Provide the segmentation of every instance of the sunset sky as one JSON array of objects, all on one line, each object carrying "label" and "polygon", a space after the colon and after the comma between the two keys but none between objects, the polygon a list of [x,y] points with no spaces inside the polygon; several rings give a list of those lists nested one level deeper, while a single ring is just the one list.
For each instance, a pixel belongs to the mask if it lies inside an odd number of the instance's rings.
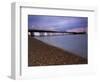
[{"label": "sunset sky", "polygon": [[28,15],[28,29],[32,29],[43,30],[50,30],[54,31],[52,30],[59,31],[68,31],[75,32],[73,31],[78,32],[82,32],[87,31],[88,23],[88,18],[86,17],[78,17],[64,16],[53,16],[39,15]]}]

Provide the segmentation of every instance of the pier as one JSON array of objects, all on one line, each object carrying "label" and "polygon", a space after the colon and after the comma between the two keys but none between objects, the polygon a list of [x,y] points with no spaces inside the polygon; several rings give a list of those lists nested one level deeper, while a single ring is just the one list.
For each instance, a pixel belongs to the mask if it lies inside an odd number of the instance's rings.
[{"label": "pier", "polygon": [[50,36],[57,35],[61,35],[74,34],[85,34],[87,32],[77,32],[79,33],[75,32],[71,32],[61,31],[56,31],[44,30],[38,30],[30,29],[32,30],[28,30],[28,35],[33,36]]}]

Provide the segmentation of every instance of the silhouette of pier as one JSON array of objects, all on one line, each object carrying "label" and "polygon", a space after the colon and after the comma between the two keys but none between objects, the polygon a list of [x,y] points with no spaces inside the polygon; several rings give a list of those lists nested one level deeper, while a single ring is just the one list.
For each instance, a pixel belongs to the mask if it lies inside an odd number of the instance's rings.
[{"label": "silhouette of pier", "polygon": [[33,29],[29,29],[28,32],[29,35],[32,36],[47,36],[60,35],[73,34],[85,34],[87,32],[77,32],[79,33],[75,32],[71,32],[61,31],[57,31],[45,30],[39,30]]}]

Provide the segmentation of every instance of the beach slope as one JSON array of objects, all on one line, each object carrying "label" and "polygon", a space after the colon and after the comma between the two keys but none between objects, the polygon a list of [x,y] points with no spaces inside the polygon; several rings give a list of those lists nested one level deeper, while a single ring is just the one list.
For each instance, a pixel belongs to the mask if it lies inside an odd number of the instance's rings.
[{"label": "beach slope", "polygon": [[28,36],[28,66],[41,66],[56,65],[64,65],[79,64],[87,64],[87,59],[85,59],[81,57],[67,51],[65,51],[61,49],[47,44],[34,38],[30,36]]}]

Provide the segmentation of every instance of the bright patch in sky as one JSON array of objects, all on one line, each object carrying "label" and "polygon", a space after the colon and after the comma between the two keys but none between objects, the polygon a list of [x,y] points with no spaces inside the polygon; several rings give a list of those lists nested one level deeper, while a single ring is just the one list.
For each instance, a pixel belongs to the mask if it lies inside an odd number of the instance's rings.
[{"label": "bright patch in sky", "polygon": [[32,29],[43,30],[50,30],[54,31],[52,30],[61,31],[72,31],[70,30],[78,32],[81,31],[86,31],[86,30],[88,26],[88,18],[86,17],[79,17],[65,16],[54,16],[40,15],[28,15],[28,29]]}]

